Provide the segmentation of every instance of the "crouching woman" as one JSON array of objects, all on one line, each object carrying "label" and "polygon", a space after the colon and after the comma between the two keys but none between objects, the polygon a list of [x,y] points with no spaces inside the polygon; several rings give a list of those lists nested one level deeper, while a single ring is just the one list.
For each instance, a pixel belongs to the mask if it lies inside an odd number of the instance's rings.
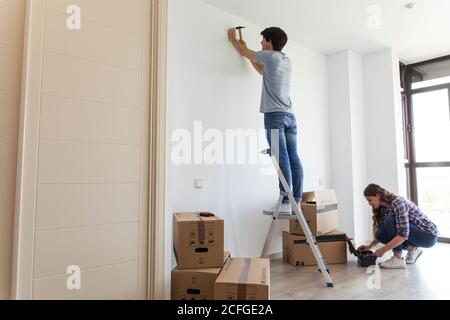
[{"label": "crouching woman", "polygon": [[[375,239],[367,246],[361,246],[359,250],[368,250],[379,243],[385,244],[380,249],[376,250],[374,254],[379,257],[381,257],[390,250],[394,252],[392,258],[384,262],[380,263],[380,267],[391,269],[402,269],[406,268],[406,264],[414,264],[422,253],[422,248],[428,248],[432,247],[436,244],[438,237],[438,231],[436,225],[413,203],[399,196],[394,194],[375,184],[371,184],[364,190],[364,195],[370,205],[373,209],[373,226],[375,234]],[[407,251],[406,260],[403,256],[403,250]]]}]

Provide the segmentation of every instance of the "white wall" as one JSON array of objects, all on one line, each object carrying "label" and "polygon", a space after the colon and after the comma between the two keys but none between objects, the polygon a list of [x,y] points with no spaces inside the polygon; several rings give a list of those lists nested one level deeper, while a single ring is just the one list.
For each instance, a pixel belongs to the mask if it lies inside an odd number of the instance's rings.
[{"label": "white wall", "polygon": [[[145,299],[147,294],[148,156],[150,6],[147,0],[116,1],[104,0],[33,0],[28,8],[22,107],[19,164],[19,183],[16,211],[16,239],[14,289],[14,297],[21,299]],[[81,268],[81,290],[69,290],[66,286],[67,268],[74,264]],[[81,30],[69,30],[65,24],[69,16],[66,12],[68,5],[78,5],[81,10]]]},{"label": "white wall", "polygon": [[[278,194],[278,183],[275,175],[267,176],[261,175],[261,169],[271,165],[176,165],[171,162],[171,148],[177,144],[170,141],[174,130],[184,128],[193,133],[194,121],[202,121],[204,129],[215,128],[223,132],[227,129],[263,129],[263,117],[259,112],[262,78],[252,69],[251,65],[237,54],[227,40],[226,32],[229,27],[245,24],[244,36],[250,48],[260,50],[261,33],[264,27],[256,26],[197,0],[170,0],[169,5],[169,38],[168,121],[167,206],[166,242],[172,244],[172,213],[180,211],[210,210],[225,219],[225,248],[235,256],[254,257],[260,255],[271,218],[262,216],[262,210],[273,206]],[[300,153],[305,167],[305,190],[318,189],[320,179],[324,187],[330,187],[330,155],[326,57],[318,52],[290,42],[284,51],[291,57],[294,69],[292,93],[299,126]],[[281,234],[278,230],[272,246],[271,252],[281,252]],[[204,178],[205,188],[193,189],[193,183],[196,178]],[[174,264],[171,245],[166,247],[166,259]],[[167,284],[170,278],[170,264],[166,269]],[[280,223],[279,230],[287,227],[287,223]]]},{"label": "white wall", "polygon": [[21,76],[23,35],[25,12],[25,0],[5,0],[0,2],[0,300],[10,298],[14,219],[17,154],[17,144],[19,129],[20,92]]},{"label": "white wall", "polygon": [[364,98],[366,126],[367,174],[368,181],[376,183],[395,193],[406,196],[406,176],[403,159],[404,155],[404,147],[402,135],[402,118],[399,69],[399,60],[395,50],[389,48],[364,56],[363,60],[364,82]]},{"label": "white wall", "polygon": [[363,191],[369,183],[375,182],[397,193],[404,195],[406,187],[405,171],[402,161],[403,155],[402,118],[399,89],[398,60],[391,48],[362,57],[351,51],[347,50],[333,54],[328,57],[328,72],[330,111],[332,184],[336,190],[340,206],[340,228],[354,238],[358,244],[371,238],[371,212],[363,196]]},{"label": "white wall", "polygon": [[363,190],[368,186],[367,175],[365,128],[364,95],[363,68],[363,58],[359,55],[349,50],[349,73],[350,87],[352,88],[351,95],[351,122],[353,153],[352,151],[353,175],[353,200],[355,235],[354,236],[356,242],[360,243],[371,238],[371,211],[363,195]]},{"label": "white wall", "polygon": [[328,76],[329,96],[331,151],[332,183],[337,195],[339,204],[339,220],[340,228],[350,236],[354,237],[354,218],[353,175],[354,177],[353,162],[352,125],[352,88],[350,82],[349,55],[348,51],[342,51],[328,57]]},{"label": "white wall", "polygon": [[331,149],[332,182],[338,196],[340,211],[339,221],[341,230],[345,231],[349,236],[354,237],[356,242],[366,241],[369,237],[369,226],[370,215],[362,193],[367,184],[366,175],[364,110],[362,57],[352,51],[346,50],[328,56],[329,105],[330,109]]}]

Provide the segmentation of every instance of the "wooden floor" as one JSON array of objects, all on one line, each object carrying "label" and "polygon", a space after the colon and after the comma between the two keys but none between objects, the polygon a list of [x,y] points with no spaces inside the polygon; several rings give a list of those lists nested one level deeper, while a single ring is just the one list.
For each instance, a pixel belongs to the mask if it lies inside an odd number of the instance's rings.
[{"label": "wooden floor", "polygon": [[[323,278],[316,267],[303,267],[297,268],[284,263],[280,260],[271,261],[271,300],[301,300],[310,299],[317,300],[328,299],[339,300],[343,299],[348,300],[359,299],[370,300],[374,299],[378,300],[441,299],[450,299],[450,277],[448,273],[450,265],[450,244],[439,243],[433,248],[425,250],[415,265],[409,265],[406,270],[394,270],[378,269],[379,279],[379,290],[376,283],[374,273],[368,274],[366,268],[357,267],[356,258],[348,254],[349,260],[347,265],[330,265],[331,273],[335,288],[328,288],[324,286]],[[389,259],[391,254],[387,253],[380,261]],[[373,289],[369,289],[368,281],[370,285]]]}]

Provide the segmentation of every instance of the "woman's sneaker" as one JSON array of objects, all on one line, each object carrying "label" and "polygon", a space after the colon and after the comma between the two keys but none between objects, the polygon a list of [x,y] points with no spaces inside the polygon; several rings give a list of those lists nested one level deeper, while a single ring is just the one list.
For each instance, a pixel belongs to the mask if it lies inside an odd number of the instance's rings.
[{"label": "woman's sneaker", "polygon": [[392,258],[379,264],[381,268],[390,269],[406,269],[406,263],[404,258],[398,258],[394,255],[393,254]]},{"label": "woman's sneaker", "polygon": [[406,263],[409,264],[415,264],[417,260],[421,255],[423,253],[422,249],[415,247],[412,251],[408,251],[406,258]]}]

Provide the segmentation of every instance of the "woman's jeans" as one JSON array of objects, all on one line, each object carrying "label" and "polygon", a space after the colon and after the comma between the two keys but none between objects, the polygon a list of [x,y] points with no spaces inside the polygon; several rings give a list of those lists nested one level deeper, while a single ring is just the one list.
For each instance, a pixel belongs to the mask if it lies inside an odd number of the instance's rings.
[{"label": "woman's jeans", "polygon": [[[418,247],[429,248],[435,245],[437,241],[437,237],[421,229],[415,224],[409,223],[409,227],[410,231],[409,236],[407,240],[397,247],[392,250],[395,252],[400,252],[400,253],[410,245],[414,247]],[[397,230],[395,217],[391,215],[384,218],[384,222],[383,226],[378,229],[375,236],[378,241],[384,244],[388,243],[397,236]]]},{"label": "woman's jeans", "polygon": [[[304,174],[302,165],[297,150],[297,128],[296,119],[293,114],[282,112],[275,112],[273,113],[266,113],[264,120],[267,137],[271,151],[271,155],[275,155],[279,163],[282,172],[288,184],[292,189],[296,201],[298,202],[302,199]],[[280,192],[285,192],[284,188],[280,182],[279,184]],[[286,203],[289,202],[289,198],[285,197],[282,201]]]}]

